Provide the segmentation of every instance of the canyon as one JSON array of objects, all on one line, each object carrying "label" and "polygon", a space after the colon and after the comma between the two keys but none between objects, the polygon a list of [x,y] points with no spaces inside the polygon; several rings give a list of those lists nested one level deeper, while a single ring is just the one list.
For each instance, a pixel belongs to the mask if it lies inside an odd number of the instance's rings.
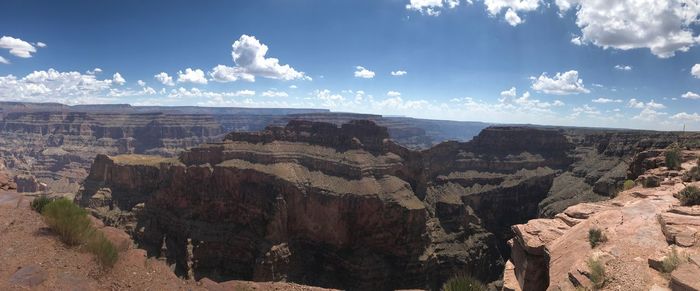
[{"label": "canyon", "polygon": [[[530,247],[526,229],[534,229],[544,242],[556,240],[566,227],[575,228],[571,220],[585,217],[575,210],[586,205],[606,205],[625,195],[623,181],[646,178],[648,171],[664,165],[658,160],[668,146],[678,142],[690,149],[700,148],[700,133],[487,124],[331,112],[315,109],[245,109],[246,108],[138,107],[128,105],[67,106],[62,104],[1,103],[0,154],[9,174],[0,175],[0,189],[23,192],[27,197],[43,194],[72,198],[108,226],[125,231],[148,256],[162,260],[179,277],[213,283],[243,281],[281,281],[348,290],[438,289],[449,277],[466,272],[497,289],[502,279],[508,289],[545,290],[553,269],[543,255],[543,246]],[[572,225],[563,226],[557,220],[563,218]],[[540,223],[555,230],[536,228]]]}]

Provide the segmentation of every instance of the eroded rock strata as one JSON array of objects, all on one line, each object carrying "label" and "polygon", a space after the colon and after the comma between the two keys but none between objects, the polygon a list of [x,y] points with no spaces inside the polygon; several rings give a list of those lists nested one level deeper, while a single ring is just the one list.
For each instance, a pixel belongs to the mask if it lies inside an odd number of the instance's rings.
[{"label": "eroded rock strata", "polygon": [[[522,128],[491,128],[469,143],[448,142],[424,151],[409,150],[391,141],[386,129],[368,121],[352,121],[339,127],[326,123],[292,121],[284,127],[270,127],[263,132],[230,133],[223,142],[206,144],[184,152],[176,159],[134,155],[97,157],[81,192],[76,199],[111,224],[127,228],[150,255],[166,257],[181,275],[191,274],[214,279],[285,280],[319,286],[371,290],[406,288],[435,288],[455,272],[467,271],[486,281],[497,280],[504,265],[498,241],[506,236],[504,225],[520,222],[537,215],[537,204],[546,196],[556,172],[570,164],[567,152],[573,147],[560,132]],[[506,216],[499,208],[511,208]],[[526,135],[531,142],[521,142]]]},{"label": "eroded rock strata", "polygon": [[[492,127],[484,130],[470,142],[445,142],[423,151],[411,150],[392,141],[388,130],[370,121],[355,120],[341,124],[291,120],[285,127],[271,126],[260,132],[231,132],[221,142],[204,144],[182,152],[177,158],[131,155],[97,157],[76,200],[110,224],[126,229],[149,254],[166,258],[180,275],[218,280],[284,280],[319,286],[349,289],[382,290],[405,288],[436,288],[455,272],[468,272],[487,282],[499,279],[510,250],[506,242],[514,236],[510,226],[541,216],[553,216],[569,206],[584,201],[604,200],[618,192],[624,180],[638,172],[637,154],[642,155],[644,150],[662,148],[679,139],[678,134],[668,133],[510,127]],[[522,256],[522,251],[514,248],[512,257]]]}]

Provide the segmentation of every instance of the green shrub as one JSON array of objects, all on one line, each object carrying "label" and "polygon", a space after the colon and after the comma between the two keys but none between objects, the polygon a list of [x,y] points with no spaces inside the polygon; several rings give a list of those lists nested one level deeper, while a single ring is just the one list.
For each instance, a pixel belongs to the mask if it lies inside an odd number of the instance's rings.
[{"label": "green shrub", "polygon": [[594,289],[599,289],[603,287],[606,281],[605,274],[605,268],[603,264],[599,261],[590,257],[587,262],[590,272],[589,278],[593,284]]},{"label": "green shrub", "polygon": [[86,241],[87,237],[92,231],[91,224],[86,211],[67,199],[63,198],[51,202],[44,206],[42,213],[47,224],[59,237],[63,242],[71,246],[78,245]]},{"label": "green shrub", "polygon": [[588,236],[589,242],[592,248],[594,248],[598,245],[606,241],[607,241],[607,237],[604,234],[601,229],[597,228],[591,228],[590,227]]},{"label": "green shrub", "polygon": [[49,196],[42,195],[38,197],[37,197],[30,203],[30,207],[35,211],[41,214],[45,206],[52,202],[54,199],[47,197]]},{"label": "green shrub", "polygon": [[112,267],[118,259],[118,251],[111,241],[93,227],[86,211],[69,200],[64,198],[54,200],[43,206],[42,214],[47,224],[59,237],[66,244],[72,246],[84,244],[87,251],[93,254],[99,263],[104,267]]},{"label": "green shrub", "polygon": [[675,195],[680,201],[682,205],[687,206],[700,205],[700,188],[692,185],[688,186],[679,192]]},{"label": "green shrub", "polygon": [[456,275],[445,283],[443,285],[441,290],[444,291],[485,291],[486,287],[482,283],[476,279],[470,276],[466,275]]},{"label": "green shrub", "polygon": [[681,168],[681,150],[677,143],[673,143],[666,151],[665,156],[665,160],[666,166],[668,169],[677,170]]},{"label": "green shrub", "polygon": [[623,185],[623,189],[626,190],[632,189],[635,185],[635,182],[632,180],[628,180],[630,179],[626,180],[625,180]]},{"label": "green shrub", "polygon": [[661,268],[664,273],[670,273],[674,271],[678,266],[681,262],[681,260],[675,248],[672,248],[671,252],[663,259],[662,263]]},{"label": "green shrub", "polygon": [[118,251],[112,242],[107,239],[100,231],[94,231],[88,240],[86,246],[87,250],[93,254],[96,258],[99,263],[104,267],[110,268],[117,262],[118,258]]}]

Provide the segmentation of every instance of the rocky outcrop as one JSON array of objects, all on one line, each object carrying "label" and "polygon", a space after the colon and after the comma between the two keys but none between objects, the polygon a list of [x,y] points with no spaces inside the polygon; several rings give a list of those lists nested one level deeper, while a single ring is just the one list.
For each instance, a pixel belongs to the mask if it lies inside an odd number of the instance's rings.
[{"label": "rocky outcrop", "polygon": [[[700,206],[680,206],[674,195],[686,186],[681,179],[681,174],[695,166],[699,152],[687,152],[681,173],[669,172],[665,167],[647,169],[642,176],[654,176],[662,181],[658,187],[649,188],[638,185],[631,189],[620,192],[614,199],[603,202],[576,204],[551,219],[536,219],[512,227],[515,237],[511,240],[512,254],[509,262],[513,267],[505,270],[509,290],[571,290],[591,287],[592,283],[587,263],[591,259],[597,260],[606,270],[604,290],[652,290],[659,286],[670,285],[673,290],[698,290],[697,264],[683,264],[686,258],[698,257],[697,238],[700,233]],[[669,256],[673,252],[677,252],[682,264],[669,276],[661,275],[663,258]],[[593,248],[589,240],[589,230],[600,229],[606,238]],[[641,155],[653,160],[659,155],[641,153],[635,160],[637,165],[654,165],[655,161],[641,161]]]},{"label": "rocky outcrop", "polygon": [[11,175],[8,171],[3,160],[1,158],[0,161],[0,190],[15,190],[17,187],[16,183],[15,183],[11,177]]},{"label": "rocky outcrop", "polygon": [[368,121],[352,121],[339,127],[332,124],[301,121],[293,121],[282,127],[270,127],[259,133],[230,133],[222,142],[206,144],[184,152],[176,159],[133,155],[97,157],[76,200],[112,225],[127,229],[141,247],[146,247],[150,256],[164,256],[179,274],[210,278],[219,281],[234,279],[255,280],[285,280],[319,286],[349,289],[384,290],[407,288],[438,288],[441,283],[457,272],[468,272],[485,281],[498,279],[503,268],[502,251],[507,252],[504,241],[510,237],[508,226],[537,216],[539,202],[545,197],[557,173],[570,163],[567,153],[573,146],[560,132],[516,127],[487,129],[471,143],[448,142],[423,151],[410,150],[391,141],[387,130]]}]

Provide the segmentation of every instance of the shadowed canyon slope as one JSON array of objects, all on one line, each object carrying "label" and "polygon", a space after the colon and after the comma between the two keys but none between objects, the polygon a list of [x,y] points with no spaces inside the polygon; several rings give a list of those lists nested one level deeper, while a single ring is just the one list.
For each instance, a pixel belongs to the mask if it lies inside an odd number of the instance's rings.
[{"label": "shadowed canyon slope", "polygon": [[435,288],[456,272],[470,272],[486,282],[499,279],[508,250],[505,242],[513,236],[509,226],[543,215],[550,216],[579,201],[602,200],[618,191],[627,176],[635,153],[652,148],[662,148],[675,141],[689,137],[671,133],[504,127],[493,127],[484,130],[470,142],[446,142],[422,151],[411,150],[392,141],[388,130],[370,121],[355,120],[340,126],[328,123],[293,120],[283,127],[272,126],[260,132],[232,132],[220,142],[204,144],[183,152],[176,158],[130,155],[97,157],[76,200],[108,223],[126,229],[150,255],[166,257],[180,275],[219,280],[285,280],[318,286],[357,289]]}]

